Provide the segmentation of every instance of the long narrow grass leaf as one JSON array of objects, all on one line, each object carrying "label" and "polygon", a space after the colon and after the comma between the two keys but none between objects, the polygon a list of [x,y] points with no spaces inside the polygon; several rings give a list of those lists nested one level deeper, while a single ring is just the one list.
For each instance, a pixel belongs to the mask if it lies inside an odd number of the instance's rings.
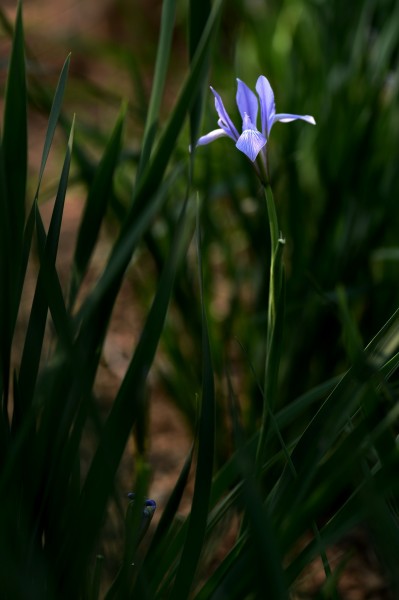
[{"label": "long narrow grass leaf", "polygon": [[166,571],[170,562],[170,557],[166,551],[170,535],[173,535],[173,521],[175,517],[187,484],[192,462],[193,454],[193,447],[192,447],[185,461],[179,477],[163,511],[159,522],[148,549],[142,566],[138,574],[136,588],[138,595],[142,595],[144,590],[152,590],[152,594],[154,595],[162,577],[162,565],[164,565]]},{"label": "long narrow grass leaf", "polygon": [[161,25],[161,29],[158,43],[154,77],[144,132],[140,159],[137,176],[139,177],[149,160],[157,129],[159,117],[167,71],[173,35],[176,7],[176,0],[165,0],[162,4]]},{"label": "long narrow grass leaf", "polygon": [[[85,327],[80,334],[86,337],[88,342],[88,352],[92,355],[102,344],[99,334],[95,335],[94,330],[99,319],[103,319],[104,324],[108,323],[109,317],[125,271],[130,261],[140,235],[136,224],[142,220],[143,212],[148,214],[154,207],[165,170],[169,161],[171,154],[170,150],[174,145],[183,125],[188,110],[198,88],[199,83],[197,79],[206,57],[207,47],[211,38],[215,31],[217,20],[223,0],[216,0],[209,18],[192,64],[192,68],[186,80],[178,100],[158,145],[137,184],[134,193],[134,201],[110,257],[102,278],[91,296],[87,305],[82,307],[82,313],[87,311],[91,313],[91,318],[87,325],[92,333],[87,334]],[[90,335],[93,339],[90,349]]]},{"label": "long narrow grass leaf", "polygon": [[22,2],[18,2],[16,21],[6,87],[3,128],[3,136],[1,142],[0,169],[0,220],[1,256],[0,260],[1,292],[0,312],[1,360],[0,387],[3,397],[3,415],[6,415],[8,399],[11,344],[19,305],[19,283],[25,221],[25,201],[27,170],[27,102],[22,11]]},{"label": "long narrow grass leaf", "polygon": [[22,2],[18,2],[18,7],[6,90],[3,131],[3,147],[4,163],[10,223],[9,224],[13,233],[15,263],[19,266],[19,259],[21,250],[23,233],[25,222],[25,202],[27,167],[27,100],[25,66],[25,60],[24,39],[22,17]]},{"label": "long narrow grass leaf", "polygon": [[194,492],[186,537],[178,570],[172,592],[172,597],[178,600],[183,600],[188,597],[193,583],[205,537],[206,527],[210,498],[214,459],[215,435],[215,392],[212,360],[206,313],[204,303],[200,232],[198,221],[197,228],[197,242],[199,262],[202,322],[203,379],[201,408],[198,433],[198,453]]},{"label": "long narrow grass leaf", "polygon": [[[200,42],[204,27],[205,27],[212,8],[210,0],[204,0],[200,3],[195,0],[190,0],[189,5],[189,57],[191,62],[193,60],[197,49]],[[204,95],[204,90],[209,67],[209,57],[211,49],[211,45],[209,42],[208,49],[208,55],[204,61],[202,71],[199,77],[201,82],[195,99],[190,110],[190,144],[193,149],[199,136],[199,130],[202,114]]]},{"label": "long narrow grass leaf", "polygon": [[[103,517],[106,504],[112,488],[116,471],[125,446],[140,409],[147,377],[159,342],[176,272],[191,235],[191,228],[186,221],[186,204],[185,202],[176,230],[175,238],[141,336],[128,369],[103,430],[101,438],[83,487],[81,503],[70,541],[64,547],[60,564],[70,565],[64,571],[61,583],[76,589],[95,538]],[[81,540],[78,553],[75,545],[77,539]]]},{"label": "long narrow grass leaf", "polygon": [[[19,379],[19,388],[21,401],[23,405],[22,410],[25,411],[29,406],[31,402],[38,372],[43,342],[49,304],[43,279],[43,269],[39,273],[27,330],[21,361]],[[71,160],[74,127],[72,127],[69,140],[51,220],[44,250],[46,257],[47,264],[55,265],[60,233]]]},{"label": "long narrow grass leaf", "polygon": [[65,61],[61,71],[59,79],[54,96],[50,112],[43,150],[40,167],[36,195],[36,199],[38,196],[41,183],[44,171],[51,147],[56,128],[58,124],[61,112],[61,109],[68,75],[70,62],[70,54]]},{"label": "long narrow grass leaf", "polygon": [[160,183],[171,155],[170,151],[174,146],[185,120],[188,111],[195,98],[201,82],[200,76],[207,58],[209,45],[216,30],[223,0],[215,0],[191,65],[190,71],[184,83],[173,111],[159,141],[151,159],[145,166],[145,170],[134,191],[134,202],[127,221],[127,226],[134,218],[137,213],[153,194],[156,188]]},{"label": "long narrow grass leaf", "polygon": [[86,271],[108,206],[112,190],[113,178],[121,150],[121,142],[126,111],[125,104],[121,109],[112,134],[94,176],[93,182],[90,187],[83,215],[79,229],[75,250],[69,301],[70,306],[74,302],[79,286]]}]

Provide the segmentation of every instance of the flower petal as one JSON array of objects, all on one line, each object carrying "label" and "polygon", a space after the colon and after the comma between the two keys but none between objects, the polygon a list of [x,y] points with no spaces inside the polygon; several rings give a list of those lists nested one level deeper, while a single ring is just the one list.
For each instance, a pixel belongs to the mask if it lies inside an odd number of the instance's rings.
[{"label": "flower petal", "polygon": [[236,141],[238,139],[239,135],[237,130],[229,116],[223,104],[223,102],[219,94],[210,86],[210,88],[215,98],[215,107],[219,117],[219,126],[224,130],[227,135]]},{"label": "flower petal", "polygon": [[248,129],[252,129],[258,131],[257,128],[252,121],[250,117],[247,113],[244,113],[243,119],[242,130],[244,131]]},{"label": "flower petal", "polygon": [[225,137],[228,135],[225,131],[224,129],[216,129],[205,135],[199,138],[196,144],[196,146],[205,145],[210,143],[216,139],[220,138],[221,137]]},{"label": "flower petal", "polygon": [[280,114],[275,114],[272,119],[271,126],[276,122],[280,121],[281,122],[286,123],[291,122],[295,120],[303,120],[313,125],[317,124],[313,116],[307,115],[298,115],[282,113]]},{"label": "flower petal", "polygon": [[267,140],[257,129],[251,129],[246,129],[243,131],[236,144],[237,149],[244,153],[253,163],[257,157],[259,153],[266,144]]},{"label": "flower petal", "polygon": [[262,132],[266,139],[270,133],[270,131],[275,113],[275,105],[274,94],[268,79],[262,75],[258,79],[256,85],[256,90],[259,96],[260,101]]},{"label": "flower petal", "polygon": [[257,122],[258,104],[258,100],[256,96],[244,82],[237,78],[237,87],[236,102],[243,121],[246,113],[248,115],[255,127]]}]

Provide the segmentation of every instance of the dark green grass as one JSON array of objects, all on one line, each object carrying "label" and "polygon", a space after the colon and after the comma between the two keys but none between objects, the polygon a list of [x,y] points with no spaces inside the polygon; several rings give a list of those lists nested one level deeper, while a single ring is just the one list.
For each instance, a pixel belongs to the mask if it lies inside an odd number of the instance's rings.
[{"label": "dark green grass", "polygon": [[[151,92],[146,100],[140,54],[129,57],[128,45],[98,44],[103,62],[129,71],[141,107],[118,97],[119,112],[105,82],[95,92],[105,113],[113,106],[116,120],[99,132],[71,114],[66,96],[69,84],[85,93],[85,84],[68,71],[73,58],[68,56],[51,93],[31,67],[35,52],[24,40],[21,2],[14,25],[2,15],[2,25],[14,39],[8,67],[0,151],[0,480],[0,586],[5,598],[129,598],[144,599],[289,598],[302,571],[317,557],[322,557],[326,578],[322,597],[337,598],[340,573],[327,563],[326,548],[341,541],[355,527],[366,528],[392,593],[398,594],[397,558],[399,551],[398,506],[398,292],[398,90],[399,22],[396,2],[283,2],[181,3],[164,0]],[[273,310],[268,309],[271,250],[268,205],[251,167],[228,138],[189,153],[199,135],[217,126],[209,82],[218,90],[235,121],[235,76],[253,87],[259,73],[267,75],[276,93],[277,111],[315,115],[317,127],[275,124],[268,148],[276,216],[286,242],[278,259],[284,266],[284,283],[279,269]],[[151,480],[147,453],[148,373],[155,368],[165,389],[192,431],[192,447],[150,543],[143,544],[143,505]],[[115,302],[129,267],[149,274],[135,294],[143,317],[140,336],[106,418],[100,416],[93,388]],[[116,473],[130,435],[135,435],[134,504],[126,503],[125,540],[120,539],[120,569],[113,584],[104,589],[108,558],[95,559],[107,507],[115,496]],[[84,206],[66,290],[62,286],[55,266],[70,175],[87,188]],[[49,120],[33,197],[27,192],[28,105],[44,112]],[[49,228],[45,230],[41,209],[47,162],[57,127],[66,137]],[[23,346],[17,349],[15,335],[28,263],[33,257],[39,265]],[[98,278],[86,291],[82,286],[103,227],[110,224],[111,249]],[[165,110],[172,56],[176,59],[176,31],[188,52],[179,65],[180,91]],[[91,460],[83,477],[80,449],[89,425],[96,431]],[[184,520],[177,514],[191,471],[194,483],[191,513]],[[226,546],[222,526],[234,518],[240,521],[234,540]],[[206,570],[216,539],[222,550],[214,570]],[[43,354],[47,323],[54,331],[49,353]],[[160,345],[165,359],[161,365],[155,359]],[[132,144],[131,130],[143,135]],[[123,14],[134,18],[134,5]]]}]

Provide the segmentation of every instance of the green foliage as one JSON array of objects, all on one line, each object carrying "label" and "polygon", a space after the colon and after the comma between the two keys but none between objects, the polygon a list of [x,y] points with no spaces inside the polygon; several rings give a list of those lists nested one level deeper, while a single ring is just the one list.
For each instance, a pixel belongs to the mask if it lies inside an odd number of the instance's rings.
[{"label": "green foliage", "polygon": [[[68,56],[51,94],[37,73],[33,47],[25,42],[21,1],[12,26],[0,8],[1,24],[12,40],[5,94],[0,150],[0,518],[0,588],[5,598],[116,598],[198,600],[296,597],[300,575],[320,556],[326,577],[318,597],[337,598],[346,558],[337,566],[329,564],[327,551],[358,527],[366,531],[393,595],[399,593],[396,559],[399,551],[398,411],[399,318],[395,293],[398,261],[398,102],[399,10],[396,2],[251,1],[185,3],[163,1],[152,86],[147,98],[144,56],[121,40],[119,51],[104,42],[92,42],[92,54],[131,77],[137,96],[128,102],[109,92],[106,79],[91,90],[103,113],[111,116],[100,129],[90,124],[90,111],[72,118],[68,101],[68,87],[83,99],[89,88],[69,67],[75,58]],[[268,148],[273,192],[262,193],[251,166],[228,139],[193,150],[198,136],[214,127],[217,119],[208,83],[217,89],[233,116],[235,76],[251,85],[264,72],[275,90],[277,111],[314,114],[318,126],[275,124]],[[156,527],[145,501],[152,487],[148,455],[149,372],[156,372],[164,390],[183,416],[192,436],[192,446]],[[121,285],[132,285],[131,273],[145,273],[134,291],[143,321],[128,366],[106,416],[100,409],[94,386]],[[57,261],[69,184],[84,185],[86,196],[67,283],[60,279]],[[46,114],[48,123],[32,199],[27,157],[30,108]],[[102,552],[103,524],[109,509],[116,506],[125,514],[116,569]],[[131,436],[134,440],[133,502],[120,498],[116,474]],[[67,135],[54,193],[45,189],[48,163],[59,130]],[[94,283],[87,276],[105,230],[110,250]],[[20,318],[28,291],[28,271],[36,262],[37,271],[26,325]],[[178,506],[193,482],[190,514],[182,518]],[[46,228],[42,204],[50,193],[54,198],[50,222]],[[128,23],[137,8],[121,1],[119,9]],[[168,95],[171,73],[178,79],[179,93]],[[188,61],[176,52],[184,40]],[[89,447],[90,461],[84,461],[82,447]],[[81,40],[87,55],[90,41]]]}]

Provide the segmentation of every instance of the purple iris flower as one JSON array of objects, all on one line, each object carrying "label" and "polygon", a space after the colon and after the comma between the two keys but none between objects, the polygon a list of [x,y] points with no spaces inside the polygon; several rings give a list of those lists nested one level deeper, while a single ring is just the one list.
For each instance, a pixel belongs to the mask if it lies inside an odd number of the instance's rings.
[{"label": "purple iris flower", "polygon": [[[219,128],[199,138],[197,145],[205,145],[220,137],[228,136],[234,140],[238,149],[254,163],[260,152],[266,166],[266,146],[272,126],[278,121],[285,123],[299,119],[315,125],[315,119],[308,115],[297,115],[284,113],[276,114],[275,109],[274,93],[269,82],[265,76],[261,75],[258,79],[256,85],[256,90],[260,101],[254,93],[242,80],[237,79],[237,88],[236,101],[242,120],[242,134],[239,133],[224,107],[221,97],[212,87],[210,88],[215,98],[215,106],[219,117],[218,122]],[[259,105],[261,114],[261,131],[257,127],[257,116]]]}]

